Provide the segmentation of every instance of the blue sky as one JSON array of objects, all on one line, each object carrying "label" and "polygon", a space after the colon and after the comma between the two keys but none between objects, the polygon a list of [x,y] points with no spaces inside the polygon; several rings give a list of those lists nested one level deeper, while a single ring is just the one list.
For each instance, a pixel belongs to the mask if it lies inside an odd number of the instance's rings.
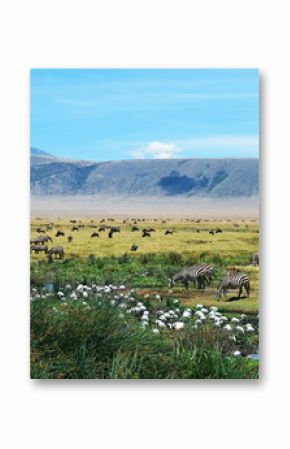
[{"label": "blue sky", "polygon": [[31,146],[44,150],[57,156],[93,160],[106,160],[139,158],[244,157],[258,157],[259,109],[259,72],[254,69],[133,69],[32,69],[31,74],[31,104],[30,108]]}]

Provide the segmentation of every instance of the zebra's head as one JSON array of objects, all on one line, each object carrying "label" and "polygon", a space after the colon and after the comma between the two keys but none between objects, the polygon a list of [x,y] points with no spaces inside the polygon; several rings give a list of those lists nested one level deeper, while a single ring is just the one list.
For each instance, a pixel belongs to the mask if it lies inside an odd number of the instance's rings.
[{"label": "zebra's head", "polygon": [[170,278],[168,279],[169,285],[170,288],[174,287],[176,283],[175,283],[174,279]]}]

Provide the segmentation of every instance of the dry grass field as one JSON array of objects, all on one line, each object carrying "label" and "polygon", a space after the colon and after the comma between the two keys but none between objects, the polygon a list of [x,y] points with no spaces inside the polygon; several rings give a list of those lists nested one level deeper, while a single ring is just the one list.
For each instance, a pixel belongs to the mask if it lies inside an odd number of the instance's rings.
[{"label": "dry grass field", "polygon": [[[136,223],[131,219],[117,219],[101,222],[100,218],[76,218],[77,223],[71,223],[68,218],[55,217],[51,220],[47,218],[33,217],[31,221],[31,239],[39,235],[36,228],[45,228],[50,223],[52,228],[45,233],[53,238],[53,244],[49,242],[49,246],[61,245],[64,249],[66,259],[77,259],[85,264],[91,254],[98,259],[107,259],[121,257],[125,254],[130,254],[131,276],[134,286],[138,288],[141,295],[157,293],[166,296],[171,293],[167,285],[166,269],[168,265],[167,260],[175,254],[181,258],[175,271],[184,266],[190,265],[192,259],[212,263],[217,273],[216,279],[212,285],[203,290],[191,288],[186,292],[181,285],[176,285],[172,291],[186,305],[194,305],[201,302],[206,306],[218,305],[228,312],[258,313],[258,291],[259,269],[250,265],[249,260],[250,256],[258,251],[259,244],[258,221],[254,219],[244,219],[236,220],[224,219],[218,220],[168,219],[137,219]],[[234,269],[248,273],[251,280],[251,293],[250,298],[243,297],[237,301],[234,294],[229,293],[227,301],[222,300],[218,303],[215,296],[216,286],[223,273],[229,269]],[[149,286],[138,280],[140,273],[139,268],[134,272],[134,266],[131,262],[143,256],[145,258],[143,262],[145,273],[148,266],[152,281]],[[47,265],[47,255],[32,253],[31,258],[32,269],[36,267],[39,261],[43,261],[42,267]],[[104,226],[120,227],[120,233],[114,233],[112,238],[108,238],[108,229],[104,232],[97,230]],[[146,263],[146,255],[162,255],[159,264]],[[109,271],[116,273],[119,267],[111,263],[104,266],[104,272]],[[142,237],[142,228],[154,228],[156,232],[151,232],[151,237]],[[135,254],[130,251],[131,244],[135,244],[139,247]],[[220,228],[223,232],[212,235],[208,232]],[[59,230],[65,233],[64,237],[54,237]],[[73,232],[72,228],[83,224],[85,227]],[[137,226],[140,232],[132,232],[132,226]],[[91,237],[92,232],[98,232],[99,237]],[[69,234],[73,237],[72,242],[66,241]],[[55,261],[53,266],[58,265],[61,270],[61,262]],[[154,285],[155,273],[160,281]],[[165,230],[171,230],[173,234],[165,235]]]}]

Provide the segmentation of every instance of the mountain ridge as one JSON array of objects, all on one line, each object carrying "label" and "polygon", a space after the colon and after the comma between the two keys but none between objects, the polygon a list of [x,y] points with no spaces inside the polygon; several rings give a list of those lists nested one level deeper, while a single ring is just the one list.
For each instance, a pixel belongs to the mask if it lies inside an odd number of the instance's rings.
[{"label": "mountain ridge", "polygon": [[250,158],[240,159],[153,159],[106,161],[99,162],[62,159],[43,155],[31,161],[31,193],[36,196],[79,195],[97,195],[152,196],[156,195],[160,196],[219,197],[250,197],[258,194],[258,176],[259,160]]}]

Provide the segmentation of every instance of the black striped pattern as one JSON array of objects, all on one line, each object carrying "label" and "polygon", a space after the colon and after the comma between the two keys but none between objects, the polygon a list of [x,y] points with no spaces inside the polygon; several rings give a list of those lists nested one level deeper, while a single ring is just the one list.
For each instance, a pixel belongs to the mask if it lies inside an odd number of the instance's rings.
[{"label": "black striped pattern", "polygon": [[244,287],[247,293],[247,296],[249,296],[250,288],[250,281],[248,276],[244,273],[238,272],[239,273],[235,273],[228,275],[224,276],[217,289],[217,297],[221,299],[222,293],[226,298],[227,291],[230,289],[239,289],[239,293],[238,296],[239,298],[241,294]]}]

